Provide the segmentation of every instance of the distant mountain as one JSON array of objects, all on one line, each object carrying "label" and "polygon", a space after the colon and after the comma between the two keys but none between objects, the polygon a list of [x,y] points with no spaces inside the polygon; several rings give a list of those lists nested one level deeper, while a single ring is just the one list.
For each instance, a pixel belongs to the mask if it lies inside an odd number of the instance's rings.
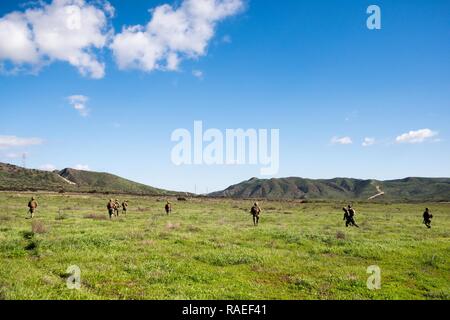
[{"label": "distant mountain", "polygon": [[227,189],[209,194],[212,197],[241,198],[280,199],[322,199],[345,200],[353,200],[382,199],[390,201],[450,201],[450,178],[408,178],[397,180],[382,181],[374,180],[364,180],[347,178],[323,179],[317,180],[294,177],[289,178],[267,179],[260,179],[254,178],[229,187]]},{"label": "distant mountain", "polygon": [[[288,178],[268,179],[253,178],[230,187],[222,191],[214,192],[207,196],[214,197],[262,199],[269,199],[278,200],[282,199],[321,200],[366,200],[370,198],[392,201],[450,201],[450,178],[409,178],[385,181],[352,179],[348,178],[323,179],[317,180],[292,177]],[[111,174],[71,169],[70,168],[51,172],[24,168],[9,164],[0,163],[0,190],[9,191],[44,191],[123,194],[148,195],[177,195],[181,193],[159,189],[122,178]]]},{"label": "distant mountain", "polygon": [[51,172],[24,168],[9,164],[0,163],[0,190],[29,191],[43,191],[104,193],[132,194],[141,195],[162,195],[177,194],[177,193],[152,187],[125,179],[111,174],[77,170],[68,168],[60,171],[55,171]]}]

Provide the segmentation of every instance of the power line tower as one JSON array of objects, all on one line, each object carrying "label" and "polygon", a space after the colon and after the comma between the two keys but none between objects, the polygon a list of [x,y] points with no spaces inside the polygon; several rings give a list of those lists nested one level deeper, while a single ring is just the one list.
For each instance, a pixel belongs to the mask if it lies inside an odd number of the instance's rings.
[{"label": "power line tower", "polygon": [[26,165],[27,155],[28,154],[24,153],[22,155],[22,167],[25,168],[26,168]]}]

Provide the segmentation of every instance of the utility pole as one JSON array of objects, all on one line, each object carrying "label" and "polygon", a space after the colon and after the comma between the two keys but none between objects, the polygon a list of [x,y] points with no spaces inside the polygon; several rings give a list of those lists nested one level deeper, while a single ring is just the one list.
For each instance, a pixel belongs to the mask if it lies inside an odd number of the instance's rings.
[{"label": "utility pole", "polygon": [[26,153],[23,153],[22,156],[22,167],[25,168],[26,168],[26,160],[27,156]]}]

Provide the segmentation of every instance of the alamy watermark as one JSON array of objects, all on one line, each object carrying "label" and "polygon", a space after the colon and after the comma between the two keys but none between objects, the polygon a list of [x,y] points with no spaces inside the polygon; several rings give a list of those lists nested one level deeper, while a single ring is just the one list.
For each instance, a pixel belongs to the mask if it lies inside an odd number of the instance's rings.
[{"label": "alamy watermark", "polygon": [[371,275],[368,277],[367,282],[367,288],[370,290],[380,290],[381,288],[381,269],[378,265],[373,265],[368,267],[366,272]]},{"label": "alamy watermark", "polygon": [[381,8],[377,5],[370,5],[367,9],[367,14],[371,15],[367,18],[366,24],[368,29],[371,30],[380,30],[381,28]]},{"label": "alamy watermark", "polygon": [[183,165],[261,165],[260,171],[261,175],[270,176],[278,174],[280,164],[279,159],[280,147],[279,145],[280,133],[279,129],[226,129],[224,133],[220,129],[211,128],[204,131],[203,125],[203,121],[195,121],[194,124],[193,132],[183,128],[176,129],[172,133],[171,140],[178,143],[172,148],[171,155],[171,159],[174,164],[178,166]]},{"label": "alamy watermark", "polygon": [[80,7],[76,6],[66,6],[65,9],[65,13],[67,14],[66,25],[67,29],[72,30],[80,30],[82,26],[81,10]]},{"label": "alamy watermark", "polygon": [[78,266],[74,265],[72,265],[67,268],[66,273],[70,275],[69,276],[66,281],[67,288],[70,290],[79,290],[81,287],[81,270]]}]

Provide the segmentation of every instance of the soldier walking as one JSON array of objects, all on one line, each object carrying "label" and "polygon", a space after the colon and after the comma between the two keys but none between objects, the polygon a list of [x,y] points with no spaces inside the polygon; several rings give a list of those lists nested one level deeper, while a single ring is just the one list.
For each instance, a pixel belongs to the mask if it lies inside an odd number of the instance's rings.
[{"label": "soldier walking", "polygon": [[257,202],[256,201],[250,211],[251,215],[253,216],[253,220],[254,226],[257,226],[259,223],[259,217],[261,212],[261,208],[259,206]]},{"label": "soldier walking", "polygon": [[38,206],[38,204],[35,198],[36,197],[32,197],[28,204],[29,211],[28,213],[30,214],[31,218],[34,218],[35,213]]},{"label": "soldier walking", "polygon": [[344,219],[346,222],[346,227],[353,226],[359,228],[354,219],[355,213],[355,211],[350,204],[347,208],[343,208],[344,214]]},{"label": "soldier walking", "polygon": [[119,214],[120,203],[118,199],[115,199],[114,206],[114,213],[118,218]]},{"label": "soldier walking", "polygon": [[350,226],[349,225],[350,220],[349,217],[349,213],[346,207],[343,207],[344,215],[344,216],[343,220],[346,221],[346,227]]},{"label": "soldier walking", "polygon": [[122,206],[123,214],[125,214],[126,216],[127,212],[128,204],[128,200],[125,200],[122,204]]},{"label": "soldier walking", "polygon": [[115,203],[114,203],[113,199],[110,199],[110,200],[107,205],[108,213],[111,220],[112,218],[112,217],[114,214],[115,207]]},{"label": "soldier walking", "polygon": [[431,220],[433,217],[433,216],[430,212],[428,208],[426,208],[424,213],[423,214],[423,222],[429,230],[431,227]]},{"label": "soldier walking", "polygon": [[165,211],[168,216],[171,212],[172,210],[172,208],[171,204],[168,200],[165,206]]}]

